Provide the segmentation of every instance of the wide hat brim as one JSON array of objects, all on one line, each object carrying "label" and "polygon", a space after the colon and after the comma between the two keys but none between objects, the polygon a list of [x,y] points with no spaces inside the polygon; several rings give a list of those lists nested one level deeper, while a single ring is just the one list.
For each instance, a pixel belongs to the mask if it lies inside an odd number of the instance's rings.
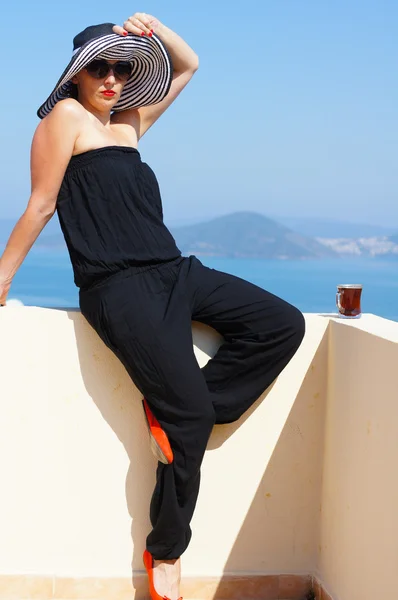
[{"label": "wide hat brim", "polygon": [[37,111],[37,115],[41,119],[48,115],[57,102],[66,98],[71,97],[73,86],[71,79],[95,58],[101,58],[109,60],[121,60],[130,61],[133,67],[132,74],[123,89],[120,99],[112,109],[114,111],[120,111],[155,104],[163,100],[169,91],[173,74],[173,69],[171,59],[165,46],[155,33],[150,37],[143,37],[133,34],[129,34],[125,37],[113,33],[90,40],[77,50],[62,74],[53,91]]}]

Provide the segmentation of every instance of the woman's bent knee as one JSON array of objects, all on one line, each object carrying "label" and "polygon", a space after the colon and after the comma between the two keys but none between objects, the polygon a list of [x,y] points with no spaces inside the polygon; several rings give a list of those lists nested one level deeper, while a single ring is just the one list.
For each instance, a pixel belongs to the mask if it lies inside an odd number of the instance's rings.
[{"label": "woman's bent knee", "polygon": [[304,337],[306,329],[306,325],[304,316],[301,311],[296,308],[292,306],[292,309],[289,317],[290,325],[292,333],[292,339],[294,343],[297,348],[299,347]]}]

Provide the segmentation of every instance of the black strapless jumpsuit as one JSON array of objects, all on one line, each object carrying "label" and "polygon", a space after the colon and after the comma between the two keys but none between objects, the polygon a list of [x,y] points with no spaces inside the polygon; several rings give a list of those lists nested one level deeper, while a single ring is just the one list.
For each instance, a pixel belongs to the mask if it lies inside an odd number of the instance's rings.
[{"label": "black strapless jumpsuit", "polygon": [[[147,538],[147,549],[156,560],[178,558],[188,546],[191,536],[190,524],[199,491],[201,462],[214,424],[236,421],[278,376],[298,349],[305,332],[304,317],[298,309],[263,289],[235,276],[206,267],[194,256],[182,256],[172,236],[163,222],[161,197],[155,175],[135,148],[109,146],[72,157],[64,176],[57,203],[57,212],[70,255],[82,313],[103,341],[120,360],[138,389],[146,398],[153,412],[168,435],[175,459],[169,466],[158,462],[157,479],[150,507],[152,529]],[[224,338],[215,356],[201,369],[194,356],[191,325],[193,319],[215,328]]]}]

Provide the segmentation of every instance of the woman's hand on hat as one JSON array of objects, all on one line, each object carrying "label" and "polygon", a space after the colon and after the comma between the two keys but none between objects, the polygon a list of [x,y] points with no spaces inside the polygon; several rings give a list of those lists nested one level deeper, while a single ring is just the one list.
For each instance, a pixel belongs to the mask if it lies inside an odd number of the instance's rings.
[{"label": "woman's hand on hat", "polygon": [[137,12],[123,23],[123,27],[116,25],[113,28],[114,33],[124,36],[128,35],[130,33],[137,35],[151,37],[154,31],[160,26],[160,22],[154,17],[146,13],[141,13]]}]

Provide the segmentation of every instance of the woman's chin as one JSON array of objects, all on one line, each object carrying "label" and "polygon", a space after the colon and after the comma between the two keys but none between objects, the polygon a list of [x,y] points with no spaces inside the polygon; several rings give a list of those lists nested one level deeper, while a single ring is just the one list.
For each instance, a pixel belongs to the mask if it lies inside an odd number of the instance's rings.
[{"label": "woman's chin", "polygon": [[120,97],[116,94],[112,96],[107,96],[102,93],[99,94],[96,99],[102,107],[112,108],[118,101]]},{"label": "woman's chin", "polygon": [[116,96],[111,98],[109,97],[102,97],[101,100],[102,105],[113,107],[116,103],[117,104],[119,98],[117,98]]}]

